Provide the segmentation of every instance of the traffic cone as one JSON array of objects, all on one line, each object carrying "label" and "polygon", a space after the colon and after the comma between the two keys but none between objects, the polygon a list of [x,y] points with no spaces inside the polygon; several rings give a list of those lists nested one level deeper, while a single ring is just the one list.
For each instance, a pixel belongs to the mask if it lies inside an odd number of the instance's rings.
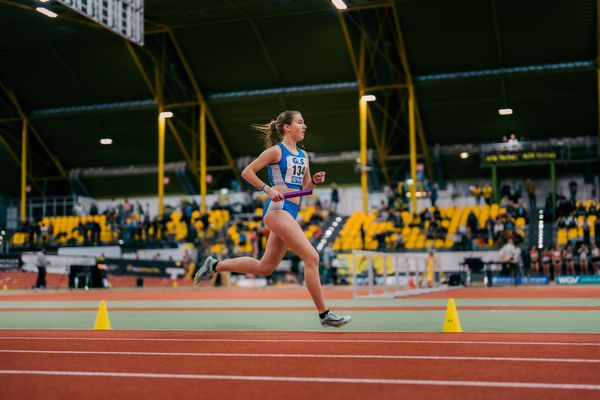
[{"label": "traffic cone", "polygon": [[455,303],[453,298],[449,298],[445,318],[445,320],[442,332],[463,332],[460,322],[458,314],[456,308]]},{"label": "traffic cone", "polygon": [[409,276],[408,281],[409,287],[410,289],[414,289],[416,288],[413,277],[411,276]]},{"label": "traffic cone", "polygon": [[176,280],[173,280],[172,283],[172,287],[174,288],[178,288],[178,284]]},{"label": "traffic cone", "polygon": [[2,288],[4,291],[8,290],[8,285],[5,283],[4,282]]},{"label": "traffic cone", "polygon": [[99,304],[94,330],[110,330],[111,328],[105,301],[101,300]]}]

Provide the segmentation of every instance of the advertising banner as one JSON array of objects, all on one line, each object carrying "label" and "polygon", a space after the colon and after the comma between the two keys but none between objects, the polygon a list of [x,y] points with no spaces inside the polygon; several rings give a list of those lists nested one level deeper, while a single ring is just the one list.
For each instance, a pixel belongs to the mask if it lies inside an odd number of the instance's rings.
[{"label": "advertising banner", "polygon": [[104,264],[108,274],[117,275],[146,276],[165,277],[182,276],[186,273],[181,262],[168,261],[148,260],[113,259],[108,258],[104,260],[98,260],[98,264]]},{"label": "advertising banner", "polygon": [[21,264],[21,256],[19,255],[4,254],[0,254],[0,271],[17,270],[20,268]]},{"label": "advertising banner", "polygon": [[555,277],[555,283],[562,285],[569,285],[592,284],[600,284],[600,275],[563,275]]},{"label": "advertising banner", "polygon": [[492,279],[492,284],[495,285],[547,285],[549,284],[549,277],[545,276],[517,276],[516,279],[510,276],[493,276]]}]

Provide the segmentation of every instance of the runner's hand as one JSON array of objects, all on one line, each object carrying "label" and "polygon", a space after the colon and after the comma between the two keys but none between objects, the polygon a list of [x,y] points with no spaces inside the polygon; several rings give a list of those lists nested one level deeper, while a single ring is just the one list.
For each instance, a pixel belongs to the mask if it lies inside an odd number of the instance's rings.
[{"label": "runner's hand", "polygon": [[272,188],[270,188],[267,192],[268,195],[271,200],[271,201],[276,202],[284,200],[284,198],[283,194]]},{"label": "runner's hand", "polygon": [[313,176],[312,180],[314,184],[321,184],[325,182],[325,178],[326,172],[322,171],[316,172]]}]

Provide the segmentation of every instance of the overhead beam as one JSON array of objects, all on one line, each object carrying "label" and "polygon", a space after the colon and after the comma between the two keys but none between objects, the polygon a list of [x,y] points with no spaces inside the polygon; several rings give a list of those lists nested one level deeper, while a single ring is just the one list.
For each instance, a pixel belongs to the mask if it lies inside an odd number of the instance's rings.
[{"label": "overhead beam", "polygon": [[[268,48],[264,40],[262,35],[259,30],[254,18],[252,18],[239,7],[228,0],[225,0],[226,4],[237,11],[239,14],[246,18],[251,28],[261,50],[274,76],[277,83],[281,85],[282,81],[281,76],[278,69]],[[284,109],[289,109],[288,105],[282,97],[278,97]]]},{"label": "overhead beam", "polygon": [[[124,40],[127,48],[139,72],[147,87],[147,88],[154,98],[153,104],[151,105],[155,106],[160,103],[160,107],[163,111],[169,109],[163,104],[163,100],[158,98],[160,91],[153,85],[140,59],[135,50],[129,41]],[[170,119],[166,119],[166,123],[173,137],[193,174],[196,176],[198,175],[196,171],[195,166],[177,129]]]},{"label": "overhead beam", "polygon": [[376,133],[372,135],[374,140],[378,161],[386,182],[390,184],[390,177],[387,168],[385,154],[386,156],[386,149],[383,145],[385,138],[383,131],[379,134],[377,128],[373,115],[373,114],[367,106],[367,118],[370,128],[371,132]]},{"label": "overhead beam", "polygon": [[176,127],[171,121],[171,119],[167,119],[167,125],[173,136],[180,150],[192,172],[194,176],[199,176],[195,168],[194,169],[194,164],[182,140]]},{"label": "overhead beam", "polygon": [[0,81],[0,88],[7,96],[17,111],[20,117],[23,121],[27,121],[28,126],[41,146],[57,169],[60,174],[64,180],[68,182],[68,178],[66,173],[59,159],[48,147],[35,127],[31,123],[31,122],[22,108],[17,98],[14,94],[12,90],[4,83]]},{"label": "overhead beam", "polygon": [[578,60],[558,63],[516,66],[493,69],[463,71],[416,76],[415,81],[421,84],[455,80],[466,80],[495,78],[514,75],[521,76],[538,75],[542,74],[595,71],[597,63],[596,60]]},{"label": "overhead beam", "polygon": [[[408,116],[410,118],[414,118],[418,121],[422,120],[414,91],[414,85],[408,62],[400,23],[397,9],[396,2],[392,0],[390,4],[392,8],[392,13],[394,24],[394,29],[396,34],[397,44],[396,48],[409,86],[409,109],[412,97],[413,106],[414,108],[414,114]],[[425,167],[429,176],[433,176],[433,171],[428,146],[426,140],[424,131],[421,126],[421,129],[417,129],[420,144],[425,160]],[[411,87],[413,91],[411,96],[410,92]]]},{"label": "overhead beam", "polygon": [[[499,65],[504,66],[503,52],[499,25],[497,11],[496,0],[491,0],[492,14],[493,18],[497,55],[498,55]],[[503,101],[505,107],[508,107],[508,99],[505,80],[503,77],[500,77],[500,83]]]},{"label": "overhead beam", "polygon": [[[20,170],[22,169],[22,164],[21,159],[15,152],[11,147],[1,133],[0,135],[0,145],[4,148],[15,163],[19,166]],[[29,170],[27,173],[27,177],[30,181],[33,186],[41,193],[43,192],[41,187],[37,183],[36,179]]]},{"label": "overhead beam", "polygon": [[596,19],[596,37],[597,53],[596,64],[597,86],[597,110],[598,134],[600,137],[600,0],[596,0],[596,12],[597,10]]},{"label": "overhead beam", "polygon": [[142,63],[134,48],[128,40],[123,40],[137,68],[140,75],[144,81],[148,90],[149,90],[152,95],[155,102],[157,101],[157,93],[155,88],[151,80],[142,64]]},{"label": "overhead beam", "polygon": [[[375,123],[372,114],[365,105],[364,110],[362,108],[362,102],[359,98],[366,93],[365,58],[365,49],[368,33],[361,29],[361,43],[360,41],[358,60],[357,58],[349,31],[343,15],[339,12],[338,16],[351,61],[355,74],[358,86],[359,100],[360,127],[359,131],[362,143],[363,126],[362,115],[364,111],[365,124],[364,128],[366,131],[366,123],[369,122],[370,129],[379,164],[382,169],[386,182],[389,183],[390,179],[384,155],[386,150],[383,147],[382,142],[379,138]],[[365,177],[366,180],[366,172]]]},{"label": "overhead beam", "polygon": [[340,12],[345,13],[352,11],[363,10],[389,7],[389,2],[388,0],[384,0],[384,1],[373,2],[368,4],[364,4],[350,5],[345,9],[343,10],[339,10]]},{"label": "overhead beam", "polygon": [[241,182],[241,174],[231,154],[218,125],[210,109],[206,103],[205,97],[199,87],[189,64],[182,50],[172,29],[169,29],[167,33],[174,47],[192,85],[199,104],[205,104],[206,109],[205,110],[206,116],[222,149],[226,160],[238,182]]},{"label": "overhead beam", "polygon": [[27,189],[26,191],[27,181],[27,121],[25,118],[22,123],[22,135],[21,168],[21,187],[20,210],[20,219],[21,223],[25,223],[27,218],[26,211],[26,197]]}]

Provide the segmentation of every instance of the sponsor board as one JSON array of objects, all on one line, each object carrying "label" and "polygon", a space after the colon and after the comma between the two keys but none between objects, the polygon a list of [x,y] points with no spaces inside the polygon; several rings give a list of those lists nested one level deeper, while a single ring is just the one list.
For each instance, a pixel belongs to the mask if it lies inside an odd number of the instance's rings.
[{"label": "sponsor board", "polygon": [[[96,259],[92,257],[80,257],[47,255],[46,257],[48,264],[46,269],[48,274],[67,274],[72,266],[96,266]],[[37,268],[36,263],[37,253],[22,253],[22,259],[23,265],[22,270],[30,272],[37,272]]]},{"label": "sponsor board", "polygon": [[549,285],[549,277],[545,276],[517,276],[516,278],[509,276],[493,276],[492,279],[492,285]]},{"label": "sponsor board", "polygon": [[12,270],[17,270],[20,268],[21,264],[21,256],[19,255],[3,254],[1,255],[0,256],[0,271],[5,270],[3,271]]},{"label": "sponsor board", "polygon": [[562,285],[570,285],[591,284],[600,284],[600,275],[560,275],[555,278],[555,283]]},{"label": "sponsor board", "polygon": [[100,262],[105,265],[107,273],[111,275],[153,276],[162,277],[170,277],[179,275],[183,276],[185,274],[185,270],[180,262],[169,261],[147,260],[113,259],[108,257]]}]

